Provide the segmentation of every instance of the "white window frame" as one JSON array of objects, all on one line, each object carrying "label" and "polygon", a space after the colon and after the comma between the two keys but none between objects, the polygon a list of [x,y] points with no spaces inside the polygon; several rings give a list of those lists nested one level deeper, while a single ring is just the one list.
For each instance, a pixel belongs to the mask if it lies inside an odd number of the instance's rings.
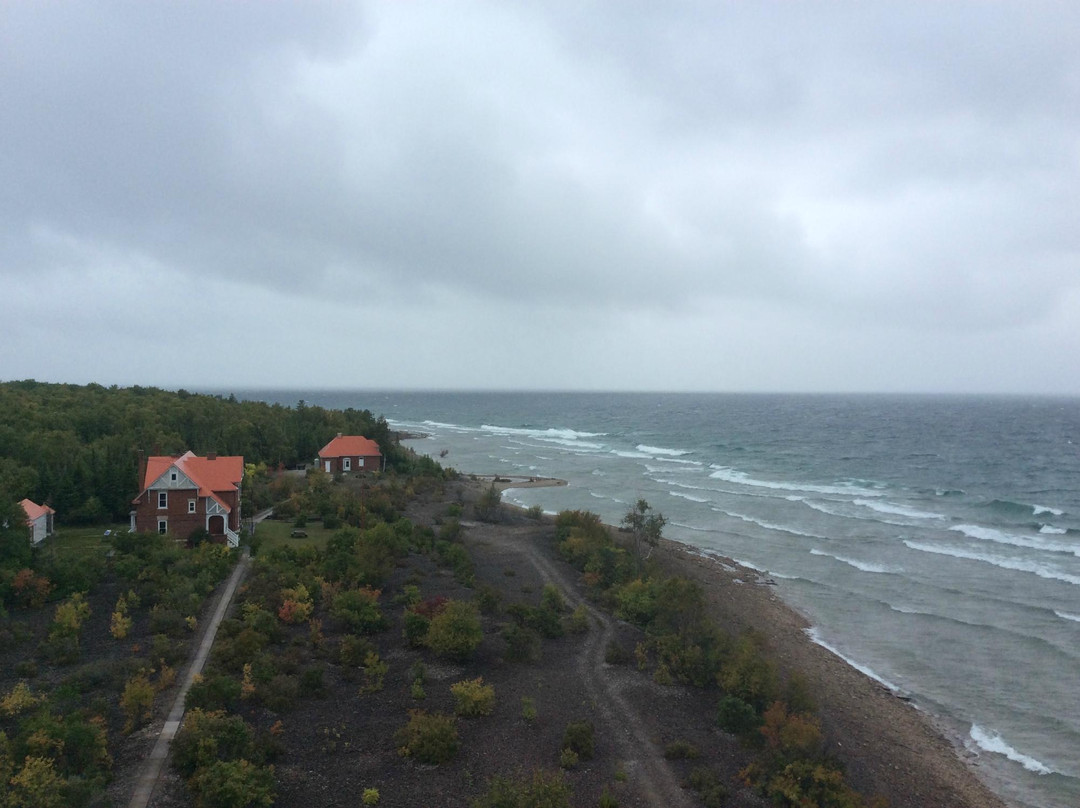
[{"label": "white window frame", "polygon": [[197,512],[196,505],[196,499],[189,499],[188,504],[188,514],[194,514]]},{"label": "white window frame", "polygon": [[343,457],[342,460],[342,465],[343,471],[347,472],[352,470],[352,460],[348,457]]},{"label": "white window frame", "polygon": [[157,505],[158,509],[167,509],[168,505],[168,493],[165,491],[158,491],[158,503]]},{"label": "white window frame", "polygon": [[365,465],[365,458],[363,457],[358,457],[357,462],[357,468],[363,468]]},{"label": "white window frame", "polygon": [[166,519],[158,518],[158,533],[162,535],[166,534],[168,531],[168,524]]}]

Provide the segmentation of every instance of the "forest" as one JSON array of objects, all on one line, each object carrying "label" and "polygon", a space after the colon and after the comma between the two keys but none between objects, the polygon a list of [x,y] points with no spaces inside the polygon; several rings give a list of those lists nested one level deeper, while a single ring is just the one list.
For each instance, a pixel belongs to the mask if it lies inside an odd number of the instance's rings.
[{"label": "forest", "polygon": [[377,441],[390,469],[402,470],[418,461],[398,446],[385,420],[364,409],[328,410],[301,402],[289,407],[227,397],[136,386],[130,388],[45,383],[29,380],[0,383],[0,516],[7,516],[23,497],[53,507],[59,524],[89,524],[127,520],[131,501],[139,492],[138,469],[139,455],[170,455],[192,450],[198,454],[243,455],[246,463],[288,467],[311,461],[322,447],[338,433],[363,435]]}]

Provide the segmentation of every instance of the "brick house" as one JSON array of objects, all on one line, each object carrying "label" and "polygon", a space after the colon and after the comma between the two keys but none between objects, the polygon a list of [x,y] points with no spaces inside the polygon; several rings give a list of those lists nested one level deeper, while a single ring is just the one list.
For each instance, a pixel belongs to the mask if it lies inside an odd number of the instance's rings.
[{"label": "brick house", "polygon": [[39,505],[28,499],[24,499],[19,503],[26,515],[26,524],[30,531],[31,545],[37,545],[48,536],[54,534],[54,523],[55,511],[47,505]]},{"label": "brick house", "polygon": [[380,471],[383,467],[383,458],[376,441],[360,436],[344,436],[340,433],[319,451],[319,467],[324,471],[332,474],[362,471]]},{"label": "brick house", "polygon": [[217,457],[213,452],[202,458],[189,451],[179,457],[155,456],[147,458],[141,481],[142,491],[133,501],[134,509],[131,513],[131,529],[136,532],[168,534],[179,539],[187,539],[195,529],[205,528],[215,541],[237,547],[241,522],[241,484],[244,472],[244,461],[242,456]]}]

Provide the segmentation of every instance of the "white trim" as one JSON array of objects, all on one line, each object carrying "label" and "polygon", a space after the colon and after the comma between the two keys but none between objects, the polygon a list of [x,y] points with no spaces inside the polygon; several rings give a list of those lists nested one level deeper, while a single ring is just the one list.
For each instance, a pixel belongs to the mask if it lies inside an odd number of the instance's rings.
[{"label": "white trim", "polygon": [[159,534],[166,534],[168,531],[168,522],[167,518],[159,518],[157,521],[157,530]]},{"label": "white trim", "polygon": [[157,509],[168,509],[168,491],[158,491],[158,496]]},{"label": "white trim", "polygon": [[342,457],[342,470],[347,472],[352,470],[352,459],[349,457]]},{"label": "white trim", "polygon": [[197,510],[197,499],[188,499],[188,514],[196,514]]}]

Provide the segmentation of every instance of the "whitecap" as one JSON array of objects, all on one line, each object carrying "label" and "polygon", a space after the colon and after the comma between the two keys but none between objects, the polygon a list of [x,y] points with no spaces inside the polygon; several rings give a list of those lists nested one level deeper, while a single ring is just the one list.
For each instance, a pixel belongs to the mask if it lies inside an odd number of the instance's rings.
[{"label": "whitecap", "polygon": [[1065,553],[1080,556],[1080,548],[1069,545],[1064,545],[1033,537],[1026,537],[1001,531],[996,529],[975,525],[964,524],[951,527],[950,531],[959,532],[970,538],[1018,547],[1057,553]]},{"label": "whitecap", "polygon": [[670,491],[667,493],[671,496],[684,499],[698,503],[705,503],[709,502],[709,499],[695,496],[674,491]]},{"label": "whitecap", "polygon": [[642,453],[622,450],[611,450],[611,453],[619,457],[627,459],[652,459],[651,455]]},{"label": "whitecap", "polygon": [[657,447],[644,444],[640,444],[635,447],[638,451],[646,453],[650,455],[665,455],[675,457],[680,457],[691,453],[691,451],[685,450],[672,449],[661,447]]},{"label": "whitecap", "polygon": [[803,629],[811,641],[832,653],[853,668],[895,692],[899,692],[900,688],[880,675],[872,669],[853,660],[843,654],[837,649],[821,639],[818,627],[812,627]]},{"label": "whitecap", "polygon": [[917,542],[905,539],[903,543],[911,549],[923,552],[949,556],[965,560],[971,560],[989,564],[1004,569],[1030,573],[1045,579],[1062,581],[1073,585],[1080,586],[1080,576],[1068,574],[1052,566],[1022,559],[989,555],[967,551],[956,548]]},{"label": "whitecap", "polygon": [[[687,461],[684,466],[673,467],[667,466],[662,467],[649,464],[643,464],[647,472],[652,474],[665,473],[694,474],[701,471],[701,465]],[[655,460],[663,460],[660,458],[649,458]]]},{"label": "whitecap", "polygon": [[786,491],[803,491],[823,494],[840,495],[882,496],[881,492],[851,484],[825,485],[806,483],[769,481],[753,478],[745,473],[729,467],[719,466],[710,466],[713,470],[709,477],[740,485]]},{"label": "whitecap", "polygon": [[946,518],[944,515],[931,512],[923,511],[894,504],[878,502],[860,499],[856,499],[853,503],[859,506],[867,508],[883,514],[902,516],[918,519],[924,519],[941,520]]},{"label": "whitecap", "polygon": [[1067,534],[1067,530],[1063,528],[1058,528],[1048,524],[1042,524],[1039,531],[1041,534],[1054,535],[1063,535]]},{"label": "whitecap", "polygon": [[825,539],[826,537],[802,531],[795,528],[768,522],[751,517],[740,513],[727,511],[716,507],[710,509],[717,513],[743,521],[770,530],[778,531],[809,538],[821,539]]},{"label": "whitecap", "polygon": [[979,748],[985,751],[1002,755],[1023,766],[1027,770],[1042,775],[1051,774],[1054,770],[1032,757],[1022,754],[1003,740],[1000,735],[995,732],[988,732],[978,725],[973,724],[969,733],[971,738]]},{"label": "whitecap", "polygon": [[1062,619],[1073,622],[1080,622],[1080,614],[1075,614],[1054,610],[1055,615]]},{"label": "whitecap", "polygon": [[896,570],[880,565],[864,562],[837,555],[832,554],[816,549],[811,549],[810,554],[812,555],[831,558],[861,571],[870,573],[889,574],[894,574]]},{"label": "whitecap", "polygon": [[1065,511],[1048,506],[1032,505],[1034,515],[1048,514],[1056,516],[1062,516]]}]

